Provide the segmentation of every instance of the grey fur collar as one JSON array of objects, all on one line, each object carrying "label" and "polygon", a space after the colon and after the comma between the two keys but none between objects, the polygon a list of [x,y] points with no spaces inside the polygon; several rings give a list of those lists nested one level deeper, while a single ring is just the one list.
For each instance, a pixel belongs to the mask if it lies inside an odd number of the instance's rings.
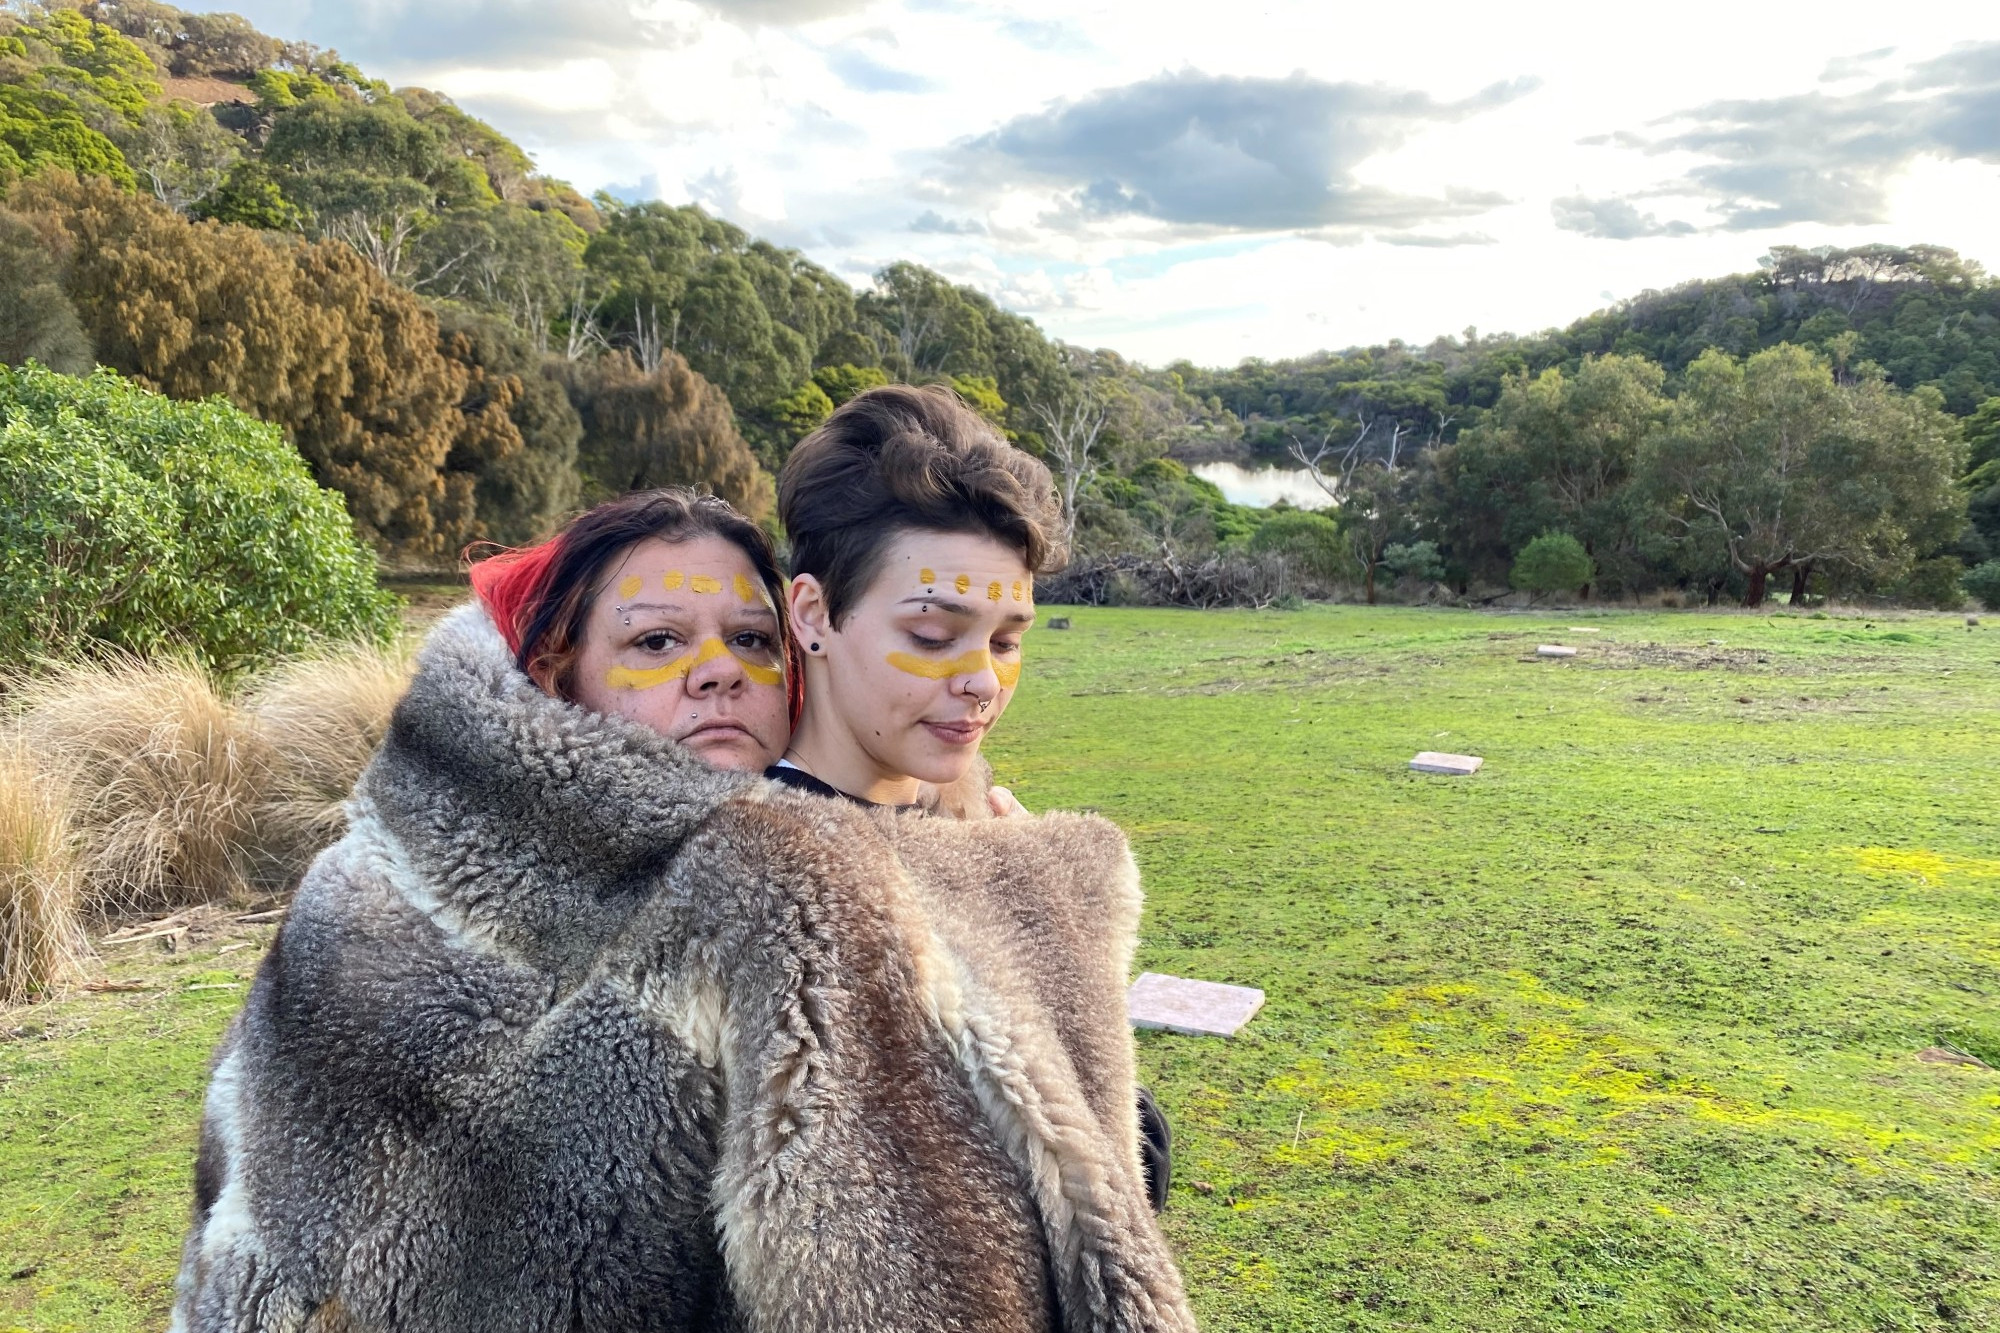
[{"label": "grey fur collar", "polygon": [[450,613],[432,632],[380,752],[357,788],[363,811],[381,820],[436,898],[468,928],[574,981],[657,882],[661,870],[688,835],[726,799],[743,796],[761,784],[754,775],[717,773],[683,748],[647,728],[545,695],[514,666],[503,639],[480,607],[470,605]]}]

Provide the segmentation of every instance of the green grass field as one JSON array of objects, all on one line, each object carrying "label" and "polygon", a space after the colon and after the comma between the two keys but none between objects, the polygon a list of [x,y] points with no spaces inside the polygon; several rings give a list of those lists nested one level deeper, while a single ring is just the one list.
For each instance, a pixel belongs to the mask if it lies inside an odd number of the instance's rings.
[{"label": "green grass field", "polygon": [[[1074,630],[1033,635],[1027,677],[992,757],[1030,807],[1094,806],[1131,831],[1150,885],[1141,966],[1265,988],[1268,1006],[1236,1041],[1141,1035],[1141,1064],[1178,1127],[1177,1182],[1167,1221],[1206,1329],[1964,1329],[2000,1327],[2000,1076],[1952,1052],[2000,1060],[2000,630],[1941,616],[1883,618],[1569,612],[1537,615],[1336,607],[1284,614],[1076,610]],[[1,1016],[0,1328],[118,1332],[162,1325],[182,1222],[205,1054],[242,991],[186,989],[248,976],[259,925],[170,958],[131,947],[107,952],[107,975],[153,980],[152,993],[91,995]],[[1473,778],[1418,777],[1405,764],[1421,748],[1485,755]],[[1522,661],[1540,641],[1579,646],[1569,662]]]}]

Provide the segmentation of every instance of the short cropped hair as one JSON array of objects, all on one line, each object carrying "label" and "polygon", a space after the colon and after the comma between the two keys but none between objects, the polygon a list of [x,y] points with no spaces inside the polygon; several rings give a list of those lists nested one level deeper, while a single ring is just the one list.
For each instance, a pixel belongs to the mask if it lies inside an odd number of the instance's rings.
[{"label": "short cropped hair", "polygon": [[1013,446],[947,387],[899,385],[878,387],[851,398],[793,450],[778,479],[779,515],[792,547],[791,573],[815,575],[823,587],[831,622],[837,627],[878,573],[888,544],[906,531],[984,535],[1018,552],[1030,573],[1053,573],[1066,563],[1060,507],[1049,471],[1041,462]]}]

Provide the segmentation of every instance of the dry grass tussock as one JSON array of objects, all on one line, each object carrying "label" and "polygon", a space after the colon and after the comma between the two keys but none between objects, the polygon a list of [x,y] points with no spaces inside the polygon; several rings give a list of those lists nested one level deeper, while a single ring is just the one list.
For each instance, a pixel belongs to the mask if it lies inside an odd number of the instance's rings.
[{"label": "dry grass tussock", "polygon": [[410,658],[405,651],[344,647],[277,666],[232,698],[207,671],[185,661],[123,659],[67,665],[20,683],[10,693],[15,729],[41,774],[66,786],[75,836],[79,911],[99,921],[172,910],[203,902],[240,902],[291,886],[315,854],[343,831],[341,804],[378,742],[409,674]]},{"label": "dry grass tussock", "polygon": [[0,1007],[59,990],[81,976],[88,947],[78,919],[78,878],[66,788],[41,776],[20,738],[0,733]]},{"label": "dry grass tussock", "polygon": [[86,912],[107,917],[168,910],[211,899],[242,900],[257,879],[256,808],[269,786],[272,758],[268,745],[250,719],[227,699],[207,672],[188,661],[123,658],[67,665],[31,679],[14,690],[20,731],[41,770],[69,785]]},{"label": "dry grass tussock", "polygon": [[258,678],[245,694],[243,707],[256,722],[270,754],[270,786],[257,814],[263,850],[286,886],[302,873],[314,855],[339,837],[345,828],[344,805],[364,767],[385,733],[391,712],[407,686],[415,662],[409,645],[389,650],[357,644],[285,663]]}]

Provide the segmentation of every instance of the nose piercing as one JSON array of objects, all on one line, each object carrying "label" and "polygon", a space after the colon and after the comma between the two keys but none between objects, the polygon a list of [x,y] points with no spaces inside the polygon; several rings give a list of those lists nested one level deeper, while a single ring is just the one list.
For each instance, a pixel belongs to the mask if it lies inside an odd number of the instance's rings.
[{"label": "nose piercing", "polygon": [[978,711],[983,714],[989,707],[992,701],[991,699],[984,699],[978,702]]}]

